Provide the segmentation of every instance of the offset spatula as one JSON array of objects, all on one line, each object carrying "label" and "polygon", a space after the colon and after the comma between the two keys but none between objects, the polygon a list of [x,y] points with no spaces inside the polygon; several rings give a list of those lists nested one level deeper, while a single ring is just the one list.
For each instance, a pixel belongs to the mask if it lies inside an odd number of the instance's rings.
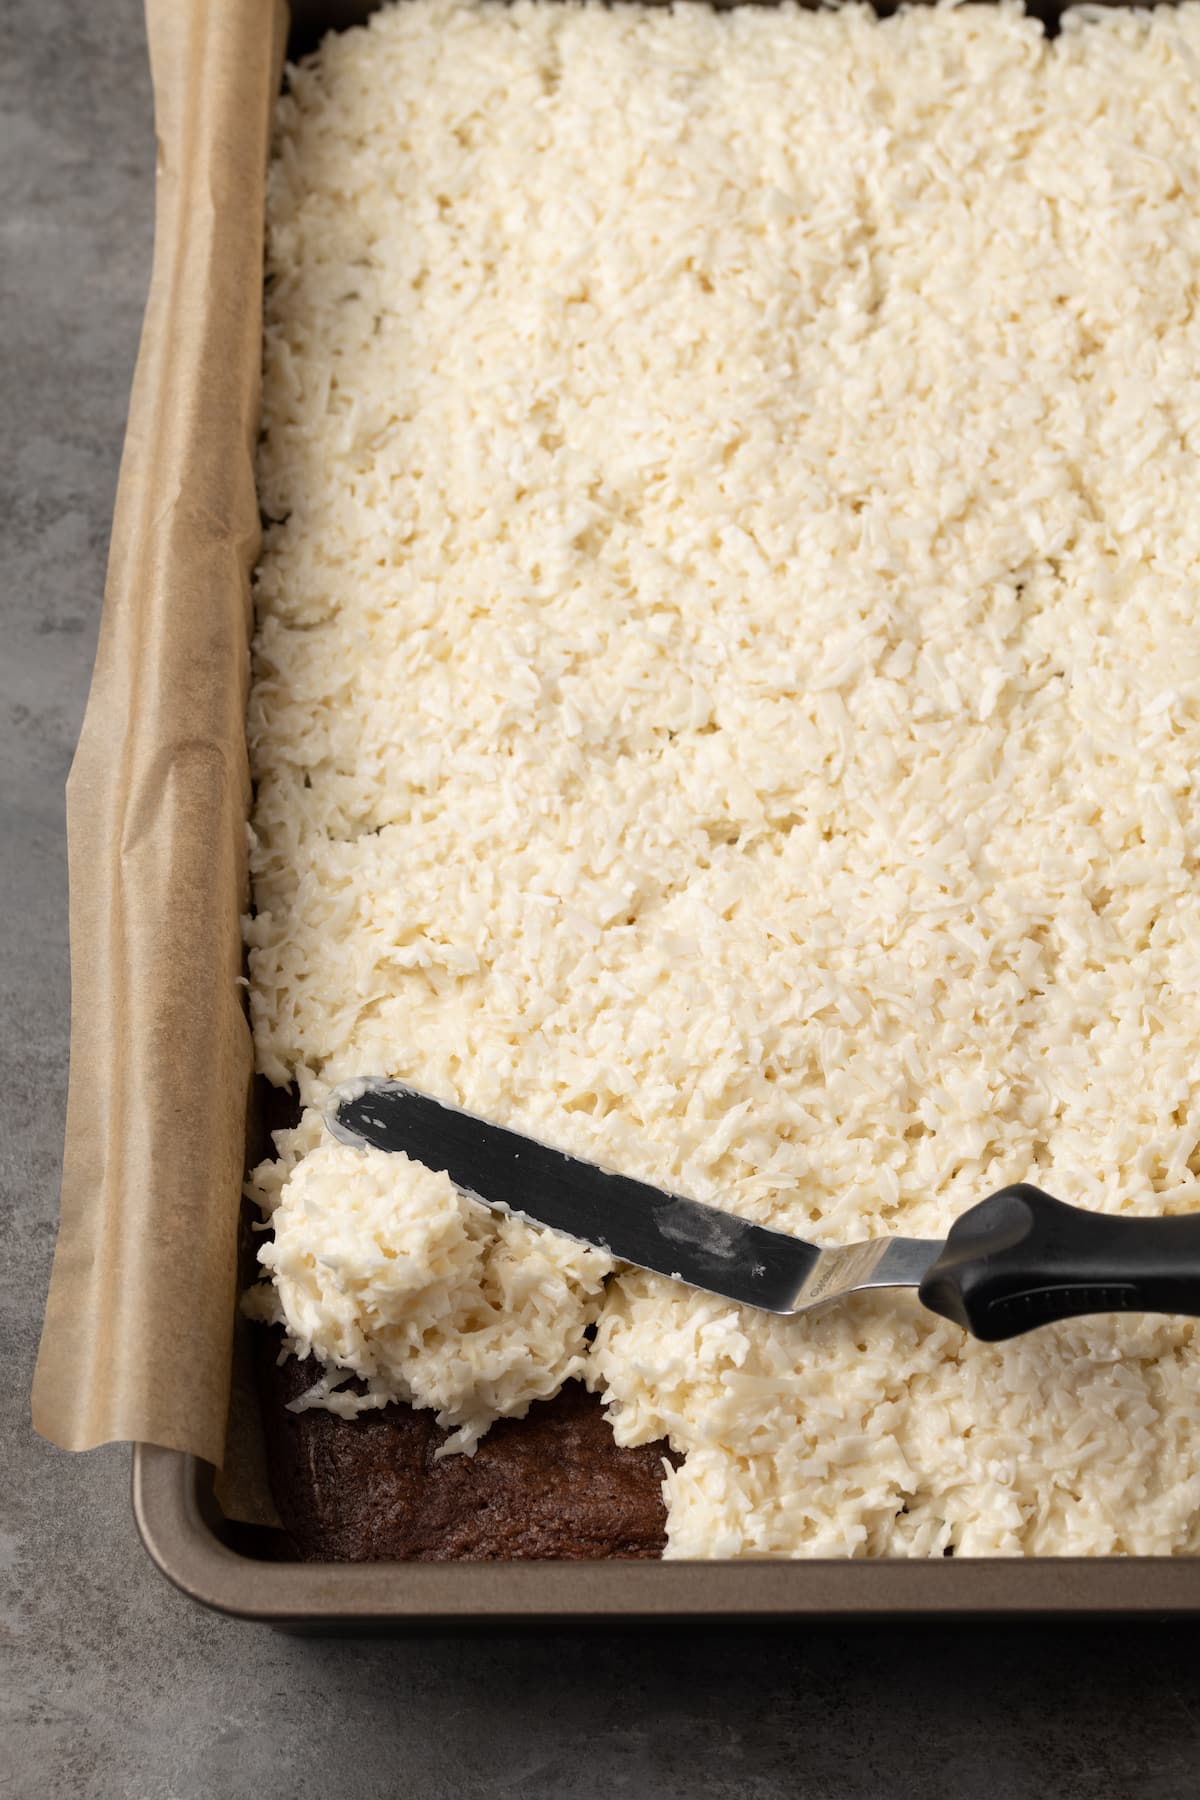
[{"label": "offset spatula", "polygon": [[914,1287],[923,1305],[986,1341],[1004,1340],[1058,1319],[1119,1309],[1200,1315],[1200,1215],[1151,1219],[1103,1215],[1071,1207],[1027,1184],[1006,1187],[958,1217],[944,1241],[889,1237],[828,1249],[600,1168],[435,1100],[396,1081],[351,1082],[330,1095],[326,1115],[332,1134],[349,1145],[402,1152],[448,1178],[472,1197],[610,1253],[613,1257],[731,1300],[782,1315],[809,1312],[865,1290]]}]

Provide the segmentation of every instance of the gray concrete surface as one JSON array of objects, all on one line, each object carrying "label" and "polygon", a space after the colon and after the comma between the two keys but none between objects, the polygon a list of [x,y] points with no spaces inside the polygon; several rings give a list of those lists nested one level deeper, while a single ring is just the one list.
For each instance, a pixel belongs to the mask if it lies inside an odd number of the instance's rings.
[{"label": "gray concrete surface", "polygon": [[153,140],[139,0],[0,0],[0,357],[0,921],[0,1332],[8,1378],[0,1391],[0,1792],[17,1800],[210,1800],[402,1795],[438,1800],[490,1794],[561,1800],[599,1794],[773,1800],[777,1796],[891,1796],[1172,1800],[1200,1793],[1200,1711],[1192,1630],[1101,1625],[1084,1629],[691,1631],[657,1638],[634,1634],[362,1643],[291,1640],[203,1614],[166,1586],[145,1559],[131,1526],[124,1450],[70,1459],[36,1440],[28,1424],[28,1390],[53,1240],[67,1060],[68,989],[62,789],[89,679],[126,399],[150,258]]}]

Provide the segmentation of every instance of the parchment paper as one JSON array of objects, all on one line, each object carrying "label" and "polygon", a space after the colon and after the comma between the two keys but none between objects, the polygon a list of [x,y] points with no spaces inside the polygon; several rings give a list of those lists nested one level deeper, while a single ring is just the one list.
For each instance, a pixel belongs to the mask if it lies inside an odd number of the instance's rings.
[{"label": "parchment paper", "polygon": [[60,1229],[33,1392],[33,1425],[58,1446],[76,1451],[114,1440],[143,1440],[221,1463],[225,1454],[235,1308],[236,1242],[252,1049],[243,1009],[240,915],[246,905],[246,817],[250,792],[244,734],[250,624],[249,577],[260,539],[252,463],[259,411],[264,171],[288,20],[282,0],[146,0],[159,157],[154,262],[119,483],[99,649],[84,726],[67,788],[72,984],[71,1060]]}]

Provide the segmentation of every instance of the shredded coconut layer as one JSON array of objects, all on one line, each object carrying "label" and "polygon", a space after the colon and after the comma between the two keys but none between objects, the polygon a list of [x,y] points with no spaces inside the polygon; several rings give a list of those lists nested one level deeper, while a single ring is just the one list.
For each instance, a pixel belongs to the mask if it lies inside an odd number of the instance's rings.
[{"label": "shredded coconut layer", "polygon": [[[1199,1200],[1197,803],[1200,393],[1200,7],[1068,14],[1054,43],[1011,6],[916,10],[880,24],[866,11],[650,9],[405,0],[291,73],[270,178],[262,504],[267,513],[250,726],[255,773],[251,1001],[260,1068],[315,1107],[333,1082],[381,1072],[635,1176],[830,1242],[894,1231],[935,1237],[969,1204],[1021,1177],[1103,1211],[1187,1210]],[[669,1480],[671,1556],[1179,1551],[1200,1549],[1200,1346],[1190,1320],[1105,1318],[1054,1326],[1004,1347],[978,1345],[902,1296],[861,1301],[812,1320],[769,1320],[634,1272],[609,1282],[585,1368],[627,1443],[666,1431],[687,1460]],[[445,1192],[317,1143],[314,1111],[280,1150],[275,1286],[293,1341],[464,1423],[468,1433],[574,1367],[596,1289],[578,1247],[459,1211]],[[455,1364],[451,1329],[472,1284],[496,1303]],[[542,1320],[515,1278],[535,1244],[555,1297]],[[378,1256],[413,1230],[415,1286]],[[462,1270],[424,1282],[453,1238]],[[510,1272],[487,1288],[496,1246],[510,1246]],[[517,1376],[488,1373],[510,1343]]]},{"label": "shredded coconut layer", "polygon": [[[274,1229],[259,1258],[274,1285],[252,1289],[252,1308],[261,1318],[284,1323],[289,1349],[298,1356],[316,1355],[334,1371],[298,1404],[324,1406],[347,1417],[397,1398],[437,1411],[440,1425],[455,1428],[438,1454],[471,1449],[497,1416],[523,1416],[532,1401],[554,1395],[565,1380],[584,1373],[585,1329],[596,1315],[609,1259],[509,1218],[495,1218],[485,1207],[457,1192],[448,1179],[402,1157],[313,1141],[320,1127],[313,1120],[298,1132],[283,1134],[281,1159],[260,1169],[255,1192]],[[351,1374],[362,1378],[361,1387],[347,1392],[343,1384]]]}]

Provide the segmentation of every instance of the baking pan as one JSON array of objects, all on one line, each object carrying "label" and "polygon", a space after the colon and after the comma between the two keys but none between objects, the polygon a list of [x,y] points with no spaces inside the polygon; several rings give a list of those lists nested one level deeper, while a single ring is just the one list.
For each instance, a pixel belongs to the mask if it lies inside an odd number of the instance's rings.
[{"label": "baking pan", "polygon": [[[225,1613],[292,1631],[399,1631],[433,1626],[458,1628],[633,1621],[935,1618],[988,1619],[1200,1615],[1200,1558],[1114,1558],[819,1560],[742,1562],[450,1563],[303,1564],[284,1559],[282,1533],[229,1520],[215,1498],[213,1469],[192,1455],[139,1443],[133,1451],[133,1510],[146,1550],[163,1574],[192,1599]],[[358,23],[373,9],[370,0],[292,0],[290,56],[306,53],[325,31]],[[1039,0],[1027,7],[1054,33],[1059,7]],[[892,0],[878,0],[879,12],[894,11]]]},{"label": "baking pan", "polygon": [[1111,1558],[829,1560],[732,1562],[288,1563],[270,1559],[270,1539],[276,1535],[225,1523],[213,1499],[211,1471],[191,1456],[138,1444],[133,1459],[133,1507],[139,1530],[153,1562],[188,1596],[220,1611],[297,1632],[350,1631],[388,1632],[432,1626],[468,1628],[634,1621],[938,1618],[963,1619],[1065,1618],[1130,1614],[1141,1618],[1200,1614],[1200,1559]]}]

